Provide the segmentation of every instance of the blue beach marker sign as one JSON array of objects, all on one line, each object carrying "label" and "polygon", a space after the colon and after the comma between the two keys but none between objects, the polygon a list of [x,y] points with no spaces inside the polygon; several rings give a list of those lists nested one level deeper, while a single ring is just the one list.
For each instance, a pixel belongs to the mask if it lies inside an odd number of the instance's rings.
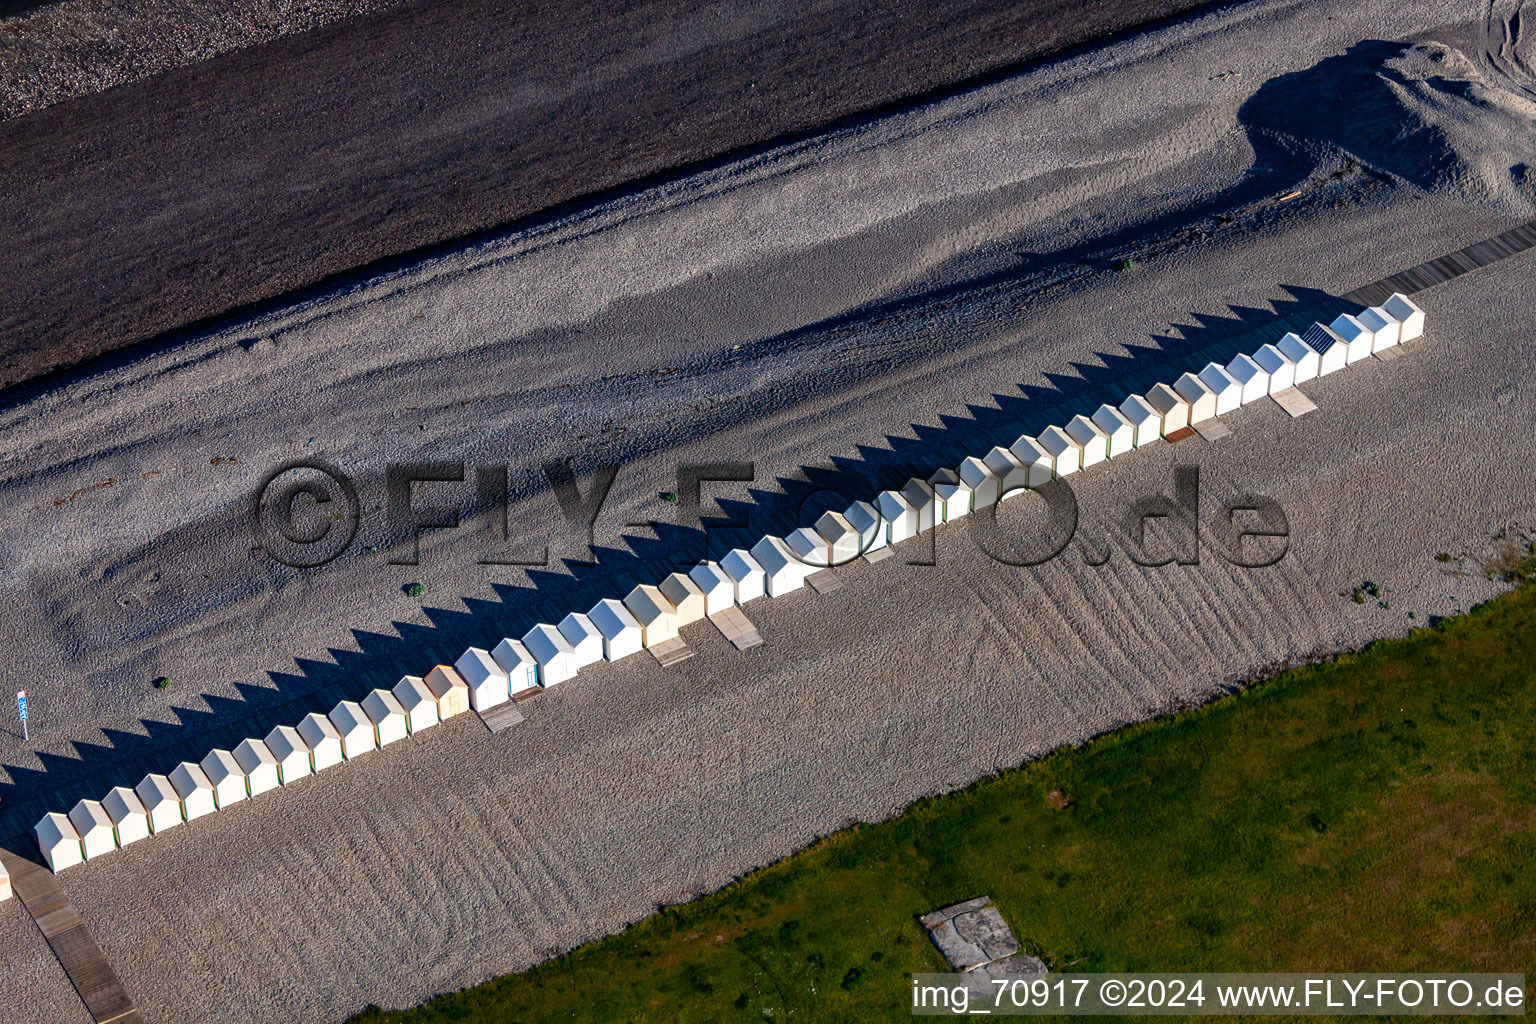
[{"label": "blue beach marker sign", "polygon": [[28,717],[26,697],[25,691],[17,691],[17,701],[19,717],[23,726],[24,734],[24,741],[29,740],[27,723]]}]

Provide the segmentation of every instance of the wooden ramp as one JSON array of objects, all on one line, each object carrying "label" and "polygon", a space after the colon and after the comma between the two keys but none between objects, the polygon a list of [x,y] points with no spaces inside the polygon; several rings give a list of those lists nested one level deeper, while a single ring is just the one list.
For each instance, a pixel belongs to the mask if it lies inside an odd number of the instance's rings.
[{"label": "wooden ramp", "polygon": [[838,590],[843,586],[842,582],[831,569],[824,569],[808,576],[807,581],[818,594],[826,594]]},{"label": "wooden ramp", "polygon": [[33,919],[97,1024],[143,1024],[115,974],[77,912],[70,903],[53,874],[37,863],[0,849],[0,855],[11,878],[14,892]]},{"label": "wooden ramp", "polygon": [[694,652],[680,636],[647,648],[650,652],[663,667],[669,667],[694,656]]},{"label": "wooden ramp", "polygon": [[516,701],[510,700],[481,714],[480,718],[492,733],[499,733],[511,727],[524,721],[524,717]]},{"label": "wooden ramp", "polygon": [[760,645],[763,639],[754,625],[738,607],[732,606],[710,616],[710,620],[739,651]]},{"label": "wooden ramp", "polygon": [[1207,442],[1214,442],[1231,435],[1231,429],[1219,419],[1212,418],[1193,425],[1192,429],[1199,433]]},{"label": "wooden ramp", "polygon": [[1317,411],[1317,406],[1304,394],[1297,387],[1290,387],[1270,396],[1291,418],[1298,418],[1309,413]]}]

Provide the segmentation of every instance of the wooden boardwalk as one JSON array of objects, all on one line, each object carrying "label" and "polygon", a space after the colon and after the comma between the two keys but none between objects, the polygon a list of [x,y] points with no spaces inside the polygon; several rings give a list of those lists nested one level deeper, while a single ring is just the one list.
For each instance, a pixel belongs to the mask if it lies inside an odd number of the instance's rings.
[{"label": "wooden boardwalk", "polygon": [[743,650],[760,645],[763,639],[754,625],[739,607],[732,606],[707,617],[738,650]]},{"label": "wooden boardwalk", "polygon": [[1413,294],[1521,252],[1536,247],[1536,222],[1531,222],[1360,288],[1344,296],[1345,300],[1361,305],[1378,305],[1395,292]]},{"label": "wooden boardwalk", "polygon": [[0,855],[11,878],[14,892],[33,919],[93,1018],[99,1024],[144,1024],[79,914],[59,885],[55,875],[39,864],[1,849]]},{"label": "wooden boardwalk", "polygon": [[510,700],[478,715],[492,733],[499,733],[525,720],[517,701]]}]

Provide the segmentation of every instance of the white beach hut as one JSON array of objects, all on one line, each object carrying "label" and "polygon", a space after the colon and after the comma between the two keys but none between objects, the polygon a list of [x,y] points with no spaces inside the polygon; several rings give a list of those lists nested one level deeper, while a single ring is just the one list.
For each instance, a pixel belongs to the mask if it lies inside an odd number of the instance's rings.
[{"label": "white beach hut", "polygon": [[1200,373],[1200,379],[1212,392],[1216,398],[1216,415],[1225,415],[1237,409],[1242,403],[1242,387],[1220,364],[1211,362]]},{"label": "white beach hut", "polygon": [[809,572],[807,568],[779,537],[767,536],[756,543],[751,550],[750,554],[763,570],[767,594],[776,597],[802,587]]},{"label": "white beach hut", "polygon": [[520,700],[530,696],[539,689],[538,669],[537,662],[519,641],[504,637],[491,652],[494,661],[508,674],[509,682],[508,688],[511,699]]},{"label": "white beach hut", "polygon": [[390,689],[373,689],[362,701],[362,714],[366,714],[373,726],[373,741],[380,746],[387,746],[410,735],[410,720],[406,716],[406,710]]},{"label": "white beach hut", "polygon": [[190,821],[214,812],[218,807],[212,782],[197,764],[185,761],[180,763],[170,772],[168,777],[182,804],[184,820]]},{"label": "white beach hut", "polygon": [[1205,422],[1217,415],[1217,403],[1215,393],[1195,374],[1185,373],[1173,384],[1173,390],[1189,405],[1189,424],[1193,425]]},{"label": "white beach hut", "polygon": [[1330,374],[1345,367],[1349,360],[1349,347],[1347,342],[1335,332],[1319,323],[1315,323],[1307,330],[1303,340],[1319,354],[1318,376]]},{"label": "white beach hut", "polygon": [[991,449],[983,459],[988,469],[997,480],[998,501],[1004,501],[1017,496],[1029,486],[1029,468],[1007,448],[998,446]]},{"label": "white beach hut", "polygon": [[735,601],[739,606],[766,595],[766,574],[753,555],[745,549],[737,548],[727,553],[721,560],[720,564],[722,569],[732,581],[735,589]]},{"label": "white beach hut", "polygon": [[311,712],[298,723],[297,730],[301,738],[310,749],[312,770],[318,772],[343,763],[345,758],[341,735],[327,716]]},{"label": "white beach hut", "polygon": [[1400,340],[1401,324],[1381,307],[1370,307],[1356,314],[1356,318],[1372,336],[1372,352],[1378,352],[1398,345]]},{"label": "white beach hut", "polygon": [[1050,481],[1055,476],[1055,458],[1037,439],[1022,435],[1010,446],[1009,451],[1028,471],[1028,487],[1036,488]]},{"label": "white beach hut", "polygon": [[1132,429],[1132,445],[1138,448],[1162,439],[1161,416],[1141,395],[1130,395],[1120,405],[1119,412]]},{"label": "white beach hut", "polygon": [[233,749],[232,754],[245,775],[248,795],[255,796],[276,788],[281,784],[277,759],[260,739],[245,739]]},{"label": "white beach hut", "polygon": [[1040,434],[1037,441],[1040,447],[1048,454],[1052,461],[1052,472],[1054,478],[1064,477],[1082,469],[1083,448],[1059,427],[1051,426]]},{"label": "white beach hut", "polygon": [[[293,726],[281,725],[275,728],[262,740],[277,762],[280,782],[286,786],[312,774],[313,770],[309,749],[297,730]],[[190,812],[186,817],[191,818]]]},{"label": "white beach hut", "polygon": [[587,614],[579,612],[571,612],[556,627],[571,645],[574,653],[577,671],[605,659],[605,648],[603,636]]},{"label": "white beach hut", "polygon": [[716,561],[705,561],[690,569],[689,576],[704,595],[706,615],[715,615],[735,605],[734,583]]},{"label": "white beach hut", "polygon": [[605,657],[609,662],[617,661],[642,650],[644,646],[642,628],[639,622],[620,600],[610,598],[600,600],[587,615],[602,636]]},{"label": "white beach hut", "polygon": [[414,735],[443,721],[437,700],[420,676],[403,676],[391,691],[402,708],[406,709],[406,728]]},{"label": "white beach hut", "polygon": [[167,776],[160,774],[149,774],[135,787],[134,792],[148,814],[151,831],[157,834],[184,822],[184,811],[179,797]]},{"label": "white beach hut", "polygon": [[1399,341],[1405,343],[1421,337],[1425,327],[1425,312],[1403,293],[1395,293],[1381,305],[1380,309],[1398,322],[1400,326]]},{"label": "white beach hut", "polygon": [[109,791],[102,803],[112,823],[119,849],[150,835],[151,830],[148,812],[134,790],[123,786],[118,786]]},{"label": "white beach hut", "polygon": [[1313,379],[1319,375],[1320,355],[1302,337],[1289,331],[1274,347],[1294,365],[1293,385],[1298,385]]},{"label": "white beach hut", "polygon": [[1374,343],[1374,334],[1355,317],[1349,314],[1342,314],[1329,325],[1330,330],[1342,338],[1348,347],[1347,364],[1353,364],[1371,356]]},{"label": "white beach hut", "polygon": [[1268,375],[1268,393],[1273,396],[1295,385],[1296,363],[1279,350],[1274,344],[1266,344],[1259,349],[1253,357],[1255,363]]},{"label": "white beach hut", "polygon": [[[549,688],[570,679],[576,679],[576,650],[557,628],[542,622],[522,634],[522,644],[539,664],[539,685]],[[646,618],[636,611],[636,616],[643,624]],[[676,625],[673,630],[676,634]]]},{"label": "white beach hut", "polygon": [[972,456],[963,460],[958,468],[961,481],[970,489],[972,496],[972,511],[977,510],[993,505],[999,500],[1001,488],[1000,479],[988,465],[984,459]]},{"label": "white beach hut", "polygon": [[373,723],[359,703],[351,701],[340,701],[327,716],[340,737],[343,753],[346,759],[350,760],[378,748]]},{"label": "white beach hut", "polygon": [[1082,448],[1082,468],[1086,469],[1108,459],[1108,436],[1086,416],[1076,415],[1068,422],[1064,429],[1068,436]]},{"label": "white beach hut", "polygon": [[12,884],[7,870],[3,862],[0,862],[0,903],[12,897]]},{"label": "white beach hut", "polygon": [[903,491],[893,490],[884,490],[877,495],[875,505],[885,523],[885,532],[888,544],[894,545],[915,536],[918,532],[918,513]]},{"label": "white beach hut", "polygon": [[934,491],[936,500],[936,522],[953,521],[966,515],[971,511],[973,495],[956,470],[945,467],[934,471],[927,480]]},{"label": "white beach hut", "polygon": [[81,839],[67,815],[57,812],[49,812],[40,819],[33,831],[39,849],[50,869],[56,873],[83,862],[85,857]]},{"label": "white beach hut", "polygon": [[1107,439],[1106,454],[1108,458],[1113,458],[1131,451],[1135,446],[1135,429],[1131,422],[1115,407],[1105,403],[1092,415],[1092,422]]},{"label": "white beach hut", "polygon": [[1190,426],[1192,409],[1190,403],[1172,387],[1166,384],[1157,384],[1149,390],[1145,397],[1145,401],[1160,417],[1160,434],[1164,437]]},{"label": "white beach hut", "polygon": [[861,553],[867,555],[888,545],[888,525],[871,502],[856,501],[843,512],[844,519],[858,532]]},{"label": "white beach hut", "polygon": [[923,532],[932,529],[939,520],[939,512],[937,506],[937,498],[931,485],[921,478],[912,478],[903,486],[901,493],[916,514],[917,532]]},{"label": "white beach hut", "polygon": [[221,809],[247,798],[249,794],[246,776],[230,750],[216,749],[209,752],[201,761],[199,765],[212,784],[216,804]]},{"label": "white beach hut", "polygon": [[[676,610],[656,586],[643,584],[634,588],[624,599],[624,604],[640,624],[642,632],[642,641],[646,647],[651,647],[677,637],[678,627]],[[790,555],[787,560],[798,569],[799,564]]]},{"label": "white beach hut", "polygon": [[[468,689],[467,685],[454,669],[446,665],[436,665],[423,679],[424,684],[437,701],[440,721],[445,721],[449,718],[466,713],[470,710]],[[558,631],[551,627],[542,627],[554,636],[559,637]]]},{"label": "white beach hut", "polygon": [[1269,375],[1256,360],[1245,354],[1239,354],[1230,361],[1226,368],[1227,374],[1238,383],[1241,390],[1240,395],[1241,404],[1247,404],[1268,396],[1270,384]]},{"label": "white beach hut", "polygon": [[844,565],[861,555],[864,538],[842,513],[830,511],[825,513],[817,520],[816,531],[827,543],[830,554],[830,565]]},{"label": "white beach hut", "polygon": [[[471,708],[479,713],[506,703],[510,700],[511,692],[509,675],[497,662],[489,651],[476,647],[471,647],[466,650],[454,664],[454,668],[468,688],[468,696]],[[599,638],[597,657],[601,658],[601,642]]]},{"label": "white beach hut", "polygon": [[704,619],[706,612],[706,600],[701,588],[686,573],[674,572],[663,579],[658,585],[658,589],[675,610],[677,624],[679,628]]},{"label": "white beach hut", "polygon": [[830,564],[830,546],[824,538],[811,527],[799,527],[784,538],[785,542],[796,558],[811,572],[824,568]]},{"label": "white beach hut", "polygon": [[78,802],[69,813],[69,819],[80,839],[84,855],[88,860],[115,851],[118,846],[111,819],[100,801],[86,799]]}]

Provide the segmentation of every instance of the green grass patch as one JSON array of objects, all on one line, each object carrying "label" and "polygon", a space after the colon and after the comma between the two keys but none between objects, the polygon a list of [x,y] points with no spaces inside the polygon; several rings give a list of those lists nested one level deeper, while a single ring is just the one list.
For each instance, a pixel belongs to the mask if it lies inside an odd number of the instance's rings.
[{"label": "green grass patch", "polygon": [[[906,1021],[910,973],[946,969],[914,919],[932,908],[990,893],[1026,947],[1060,970],[1522,971],[1536,963],[1536,678],[1536,587],[1524,586],[1465,615],[1320,665],[1294,669],[1206,707],[1120,731],[914,806],[891,822],[847,829],[701,900],[661,912],[621,933],[534,968],[400,1012],[366,1011],[358,1024],[589,1022]],[[1513,576],[1530,570],[1511,558]]]}]

